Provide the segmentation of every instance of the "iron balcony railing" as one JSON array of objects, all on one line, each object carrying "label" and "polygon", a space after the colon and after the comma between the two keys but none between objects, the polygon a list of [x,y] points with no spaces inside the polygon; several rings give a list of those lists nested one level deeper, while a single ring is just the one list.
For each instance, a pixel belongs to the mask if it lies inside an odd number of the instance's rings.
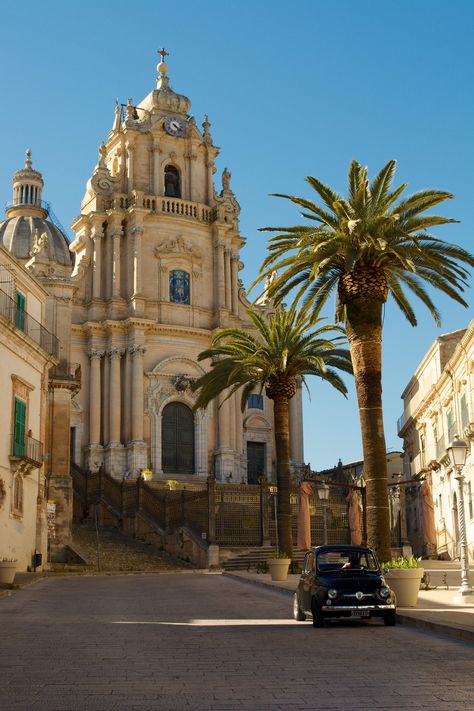
[{"label": "iron balcony railing", "polygon": [[18,305],[17,302],[0,289],[0,314],[28,336],[39,345],[48,353],[54,357],[58,357],[59,351],[59,340],[40,323]]},{"label": "iron balcony railing", "polygon": [[11,447],[10,451],[13,458],[20,459],[34,465],[36,467],[40,467],[43,462],[43,444],[39,441],[29,435],[25,435],[22,437],[17,434],[11,434]]}]

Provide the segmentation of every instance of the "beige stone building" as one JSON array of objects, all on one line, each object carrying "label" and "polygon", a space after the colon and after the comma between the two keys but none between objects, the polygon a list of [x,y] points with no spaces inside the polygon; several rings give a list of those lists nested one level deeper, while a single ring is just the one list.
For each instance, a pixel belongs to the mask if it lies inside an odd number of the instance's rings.
[{"label": "beige stone building", "polygon": [[[143,101],[116,107],[112,129],[99,149],[98,162],[86,187],[79,216],[72,222],[75,238],[69,246],[47,203],[42,202],[42,175],[31,167],[31,154],[13,180],[13,201],[0,228],[0,240],[34,274],[47,291],[46,322],[61,342],[60,363],[49,385],[52,438],[47,472],[51,496],[58,504],[57,540],[68,543],[72,503],[70,460],[93,471],[102,466],[115,478],[134,477],[144,468],[151,468],[154,479],[194,480],[214,475],[219,481],[256,483],[261,476],[272,479],[275,467],[272,402],[255,392],[243,414],[237,397],[212,403],[206,411],[193,412],[194,397],[189,384],[209,366],[197,362],[198,353],[209,346],[215,329],[228,326],[248,327],[247,309],[249,305],[239,273],[241,269],[240,252],[245,242],[239,231],[239,205],[232,191],[230,171],[224,170],[219,191],[214,186],[215,161],[220,150],[214,145],[207,116],[199,129],[190,111],[190,99],[170,89],[167,64],[159,63],[156,86]],[[291,457],[294,468],[303,463],[302,400],[300,387],[290,406]],[[258,308],[270,309],[264,298]]]},{"label": "beige stone building", "polygon": [[399,436],[404,439],[405,477],[412,480],[412,486],[407,488],[407,507],[408,534],[416,554],[433,554],[453,559],[459,557],[459,538],[458,509],[459,493],[455,476],[446,449],[456,436],[462,438],[469,445],[469,452],[464,470],[465,481],[464,490],[465,516],[469,556],[474,559],[474,323],[472,320],[467,328],[443,335],[436,339],[419,365],[403,393],[404,411],[398,423]]},{"label": "beige stone building", "polygon": [[37,552],[46,561],[47,545],[45,473],[43,462],[47,437],[46,420],[49,369],[58,363],[58,341],[44,326],[48,293],[30,273],[17,262],[8,251],[0,246],[0,393],[0,419],[3,424],[0,442],[0,558],[16,559],[18,571],[35,565],[34,557]]}]

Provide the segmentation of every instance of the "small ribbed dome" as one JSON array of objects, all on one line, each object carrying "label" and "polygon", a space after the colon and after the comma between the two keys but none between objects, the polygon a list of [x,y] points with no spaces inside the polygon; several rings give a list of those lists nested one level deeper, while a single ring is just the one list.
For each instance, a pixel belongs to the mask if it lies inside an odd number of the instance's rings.
[{"label": "small ribbed dome", "polygon": [[49,203],[44,203],[42,199],[42,189],[44,184],[41,173],[32,167],[31,150],[27,149],[24,167],[16,172],[13,179],[13,201],[6,206],[7,219],[0,221],[0,243],[18,259],[23,260],[30,260],[33,254],[41,251],[44,257],[51,262],[70,268],[74,260],[69,248],[68,240],[60,228],[47,218],[52,214]]},{"label": "small ribbed dome", "polygon": [[47,237],[45,251],[50,261],[65,266],[71,266],[73,262],[73,256],[69,249],[69,245],[66,237],[53,223],[42,217],[19,215],[0,222],[0,241],[7,250],[20,260],[28,260],[31,256],[31,251],[37,240],[45,233]]}]

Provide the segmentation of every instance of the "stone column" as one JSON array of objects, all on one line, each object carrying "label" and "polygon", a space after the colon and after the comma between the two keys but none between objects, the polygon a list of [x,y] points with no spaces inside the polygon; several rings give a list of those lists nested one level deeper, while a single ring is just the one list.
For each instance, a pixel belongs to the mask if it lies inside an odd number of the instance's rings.
[{"label": "stone column", "polygon": [[238,314],[238,278],[239,256],[234,254],[231,258],[231,275],[232,285],[231,289],[232,293],[232,313],[237,316]]},{"label": "stone column", "polygon": [[127,141],[126,145],[127,165],[127,182],[128,192],[131,192],[133,188],[134,160],[133,162],[134,155],[134,151],[133,144]]},{"label": "stone column", "polygon": [[133,296],[141,295],[142,287],[142,266],[141,239],[143,232],[143,227],[134,227],[132,231],[133,235]]},{"label": "stone column", "polygon": [[100,410],[101,400],[100,396],[101,388],[100,365],[100,360],[103,354],[103,350],[92,349],[89,351],[90,363],[90,378],[89,401],[89,444],[96,446],[100,444],[100,434],[101,414]]},{"label": "stone column", "polygon": [[121,244],[122,230],[117,228],[112,234],[113,246],[112,281],[112,299],[119,299],[121,295],[120,288],[121,272],[120,268],[121,260],[120,248]]},{"label": "stone column", "polygon": [[109,403],[110,383],[110,350],[106,350],[104,353],[104,357],[102,387],[102,404],[101,408],[103,443],[105,445],[109,443],[110,439],[109,419],[110,411]]},{"label": "stone column", "polygon": [[109,398],[109,441],[112,446],[120,445],[121,401],[120,359],[125,350],[118,348],[113,348],[109,350],[110,362],[110,375]]},{"label": "stone column", "polygon": [[93,246],[92,281],[92,298],[95,300],[101,298],[101,281],[102,259],[102,242],[103,232],[101,227],[95,225],[92,235]]},{"label": "stone column", "polygon": [[217,303],[216,304],[217,308],[221,308],[225,306],[225,287],[224,264],[224,248],[225,246],[223,241],[216,241],[214,250],[215,256],[215,269],[217,290],[216,299]]},{"label": "stone column", "polygon": [[154,142],[153,147],[153,192],[155,196],[161,195],[164,191],[162,185],[161,175],[160,156],[161,151],[160,150],[158,142]]},{"label": "stone column", "polygon": [[225,280],[225,303],[226,307],[230,312],[231,308],[232,297],[231,280],[231,249],[226,248],[224,252],[224,258]]},{"label": "stone column", "polygon": [[214,165],[213,161],[208,161],[207,164],[207,199],[206,201],[208,205],[212,205],[214,194],[213,177],[214,169]]},{"label": "stone column", "polygon": [[297,393],[289,400],[289,418],[290,452],[290,458],[294,463],[298,458],[298,425],[297,402]]},{"label": "stone column", "polygon": [[125,352],[124,384],[123,413],[123,436],[125,444],[131,440],[131,362],[131,358],[132,358],[129,347]]},{"label": "stone column", "polygon": [[218,396],[218,432],[219,436],[218,445],[219,449],[229,449],[229,400],[225,400],[225,393],[223,393]]},{"label": "stone column", "polygon": [[132,441],[142,442],[143,440],[144,395],[143,380],[143,356],[146,348],[142,345],[134,345],[129,348],[132,358]]}]

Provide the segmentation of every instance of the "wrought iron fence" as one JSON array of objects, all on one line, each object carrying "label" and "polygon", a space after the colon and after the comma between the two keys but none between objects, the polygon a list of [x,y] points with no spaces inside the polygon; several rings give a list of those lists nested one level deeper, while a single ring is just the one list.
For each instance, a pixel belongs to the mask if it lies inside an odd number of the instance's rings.
[{"label": "wrought iron fence", "polygon": [[[85,505],[102,502],[109,504],[121,519],[143,513],[163,530],[172,531],[184,526],[190,529],[199,537],[222,546],[239,546],[256,547],[269,544],[274,546],[278,544],[277,510],[276,488],[267,482],[257,485],[224,484],[209,480],[201,485],[194,485],[188,489],[183,484],[177,489],[171,490],[165,486],[157,488],[156,483],[141,480],[119,482],[102,471],[84,474],[75,465],[72,469],[74,486]],[[320,501],[316,491],[309,498],[311,545],[350,543],[348,493],[355,488],[364,496],[363,490],[352,485],[330,483],[329,501]],[[293,488],[290,494],[293,543],[297,546],[298,488]],[[398,522],[392,528],[392,545],[397,546],[403,533]],[[364,541],[365,521],[361,526]]]}]

